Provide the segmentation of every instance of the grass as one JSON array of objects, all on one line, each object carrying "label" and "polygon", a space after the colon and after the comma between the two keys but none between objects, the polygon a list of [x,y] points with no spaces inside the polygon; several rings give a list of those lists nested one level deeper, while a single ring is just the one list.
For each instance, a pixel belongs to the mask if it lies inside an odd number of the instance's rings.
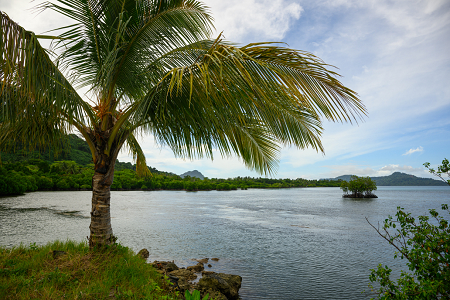
[{"label": "grass", "polygon": [[170,291],[169,282],[165,279],[152,267],[128,248],[118,244],[101,251],[90,251],[86,243],[64,242],[57,241],[43,246],[32,244],[28,247],[21,246],[10,249],[0,248],[0,299],[168,299],[179,299],[178,295]]}]

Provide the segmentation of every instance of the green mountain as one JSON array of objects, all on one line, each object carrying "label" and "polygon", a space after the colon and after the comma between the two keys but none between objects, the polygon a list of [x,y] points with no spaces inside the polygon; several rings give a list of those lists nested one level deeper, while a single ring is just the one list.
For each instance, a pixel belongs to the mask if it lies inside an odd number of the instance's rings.
[{"label": "green mountain", "polygon": [[204,177],[202,173],[197,170],[192,170],[194,171],[189,171],[184,173],[180,175],[178,175],[182,178],[187,177],[185,176],[190,176],[192,178],[198,178],[202,180],[204,179]]},{"label": "green mountain", "polygon": [[62,141],[63,149],[60,153],[55,153],[53,149],[45,148],[29,151],[22,145],[16,145],[14,150],[8,153],[2,152],[1,155],[1,160],[4,162],[16,162],[27,161],[31,159],[39,159],[47,161],[51,163],[55,161],[67,160],[68,161],[74,161],[81,165],[86,165],[92,162],[92,156],[88,145],[85,141],[74,134],[67,135],[67,140]]},{"label": "green mountain", "polygon": [[[16,145],[15,151],[6,153],[4,152],[0,153],[1,161],[7,163],[24,162],[35,159],[40,159],[52,163],[56,161],[74,161],[78,164],[84,166],[93,163],[91,153],[88,145],[85,140],[74,134],[68,134],[66,140],[62,142],[64,146],[61,153],[56,153],[51,149],[47,148],[31,151],[27,151],[23,145]],[[129,162],[121,162],[117,160],[114,170],[119,171],[127,169],[136,171],[136,165]],[[172,173],[160,171],[152,167],[148,167],[153,174],[176,175]]]},{"label": "green mountain", "polygon": [[[395,172],[388,176],[372,177],[370,178],[376,182],[377,186],[443,186],[448,185],[442,181],[429,178],[422,178],[412,175],[400,172]],[[334,180],[342,180],[349,181],[352,175],[344,175],[334,178]]]}]

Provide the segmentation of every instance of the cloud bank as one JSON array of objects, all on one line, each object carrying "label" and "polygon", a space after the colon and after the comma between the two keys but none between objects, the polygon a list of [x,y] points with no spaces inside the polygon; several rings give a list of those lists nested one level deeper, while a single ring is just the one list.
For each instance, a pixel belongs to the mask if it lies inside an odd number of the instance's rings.
[{"label": "cloud bank", "polygon": [[215,26],[218,33],[222,32],[227,39],[236,42],[243,43],[250,39],[253,41],[257,40],[280,41],[286,34],[292,24],[295,20],[299,19],[303,9],[296,1],[280,0],[230,0],[226,1],[218,0],[209,0],[206,4],[211,7],[215,22]]}]

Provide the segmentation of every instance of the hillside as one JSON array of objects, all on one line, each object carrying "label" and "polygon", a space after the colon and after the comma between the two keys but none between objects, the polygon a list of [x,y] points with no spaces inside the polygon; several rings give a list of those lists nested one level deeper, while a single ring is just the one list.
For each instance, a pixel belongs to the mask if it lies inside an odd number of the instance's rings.
[{"label": "hillside", "polygon": [[56,153],[51,149],[47,148],[39,149],[32,151],[28,151],[24,149],[23,145],[16,145],[14,151],[6,153],[1,151],[1,160],[4,162],[18,162],[27,161],[31,159],[39,159],[47,161],[51,163],[61,160],[74,161],[81,165],[85,165],[92,163],[92,159],[89,147],[85,141],[74,134],[67,135],[67,140],[62,141],[63,149],[60,153]]},{"label": "hillside", "polygon": [[[443,186],[447,185],[447,184],[439,180],[428,178],[422,178],[412,175],[404,173],[399,172],[395,172],[388,176],[372,177],[370,178],[376,182],[377,186]],[[334,178],[334,180],[342,180],[349,181],[352,175],[344,175]]]},{"label": "hillside", "polygon": [[[7,153],[1,151],[1,161],[6,163],[11,162],[11,163],[24,162],[35,159],[40,159],[52,163],[56,161],[73,161],[80,165],[84,166],[93,163],[91,153],[88,144],[81,138],[74,134],[68,134],[66,140],[61,142],[67,145],[61,152],[62,153],[55,154],[53,150],[48,148],[31,151],[32,152],[24,150],[22,145],[17,145],[15,151]],[[116,160],[115,170],[118,171],[127,169],[136,171],[136,165],[129,162],[121,162]],[[149,167],[150,171],[154,174],[176,175],[172,173],[160,171],[155,168]]]}]

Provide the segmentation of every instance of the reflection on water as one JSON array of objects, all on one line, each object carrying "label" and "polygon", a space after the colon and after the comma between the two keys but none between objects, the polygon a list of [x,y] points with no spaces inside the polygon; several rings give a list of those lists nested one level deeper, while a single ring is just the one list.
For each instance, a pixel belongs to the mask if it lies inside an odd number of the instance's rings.
[{"label": "reflection on water", "polygon": [[[146,247],[150,252],[150,260],[173,260],[180,265],[194,265],[193,258],[220,257],[220,261],[213,264],[211,271],[239,274],[244,278],[240,296],[244,299],[369,299],[370,295],[360,293],[367,288],[369,271],[380,263],[390,265],[398,272],[404,262],[393,260],[393,248],[386,244],[366,222],[365,216],[374,224],[381,222],[390,214],[394,216],[397,206],[401,206],[415,215],[426,214],[429,208],[439,208],[441,203],[450,203],[450,189],[446,187],[379,187],[377,194],[380,198],[359,200],[341,198],[341,191],[337,188],[322,188],[266,190],[191,192],[175,191],[141,192],[112,192],[112,224],[114,233],[122,244],[129,246],[136,251]],[[55,239],[85,240],[89,233],[89,216],[91,192],[38,192],[19,197],[0,198],[0,245],[7,246],[32,243],[42,244]]]}]

